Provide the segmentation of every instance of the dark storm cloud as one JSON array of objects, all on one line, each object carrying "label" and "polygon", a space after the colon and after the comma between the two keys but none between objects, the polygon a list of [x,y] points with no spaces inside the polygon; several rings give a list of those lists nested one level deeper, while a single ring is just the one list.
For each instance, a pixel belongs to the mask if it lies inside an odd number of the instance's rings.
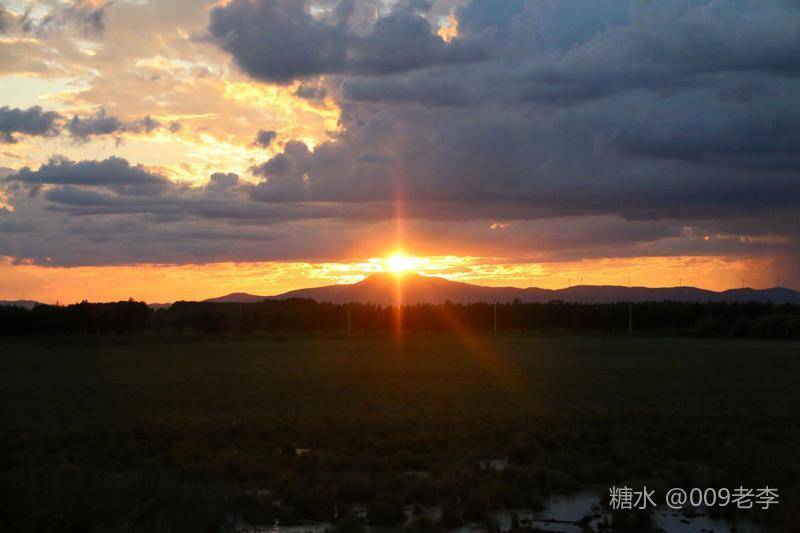
[{"label": "dark storm cloud", "polygon": [[637,89],[666,94],[685,88],[720,83],[719,76],[734,73],[761,73],[794,79],[800,72],[800,5],[773,0],[750,5],[745,9],[735,2],[680,1],[644,3],[600,0],[577,8],[568,2],[472,2],[460,12],[463,34],[481,42],[493,60],[459,67],[389,78],[353,78],[345,81],[346,97],[364,101],[411,102],[439,105],[476,105],[500,103],[518,105],[526,102],[556,105],[569,105]]},{"label": "dark storm cloud", "polygon": [[[800,5],[778,0],[749,4],[687,0],[652,3],[601,0],[579,7],[568,1],[521,1],[468,3],[458,13],[462,38],[482,43],[490,59],[475,63],[443,63],[421,71],[400,68],[384,53],[384,68],[374,64],[365,72],[343,77],[340,87],[345,107],[346,134],[311,151],[297,143],[287,143],[284,152],[254,168],[254,174],[267,178],[254,193],[261,201],[388,201],[401,190],[410,203],[440,202],[471,209],[476,203],[502,210],[510,206],[527,216],[615,214],[633,219],[680,217],[734,217],[750,213],[784,213],[800,200],[800,126]],[[414,31],[386,17],[377,21],[369,34],[395,35],[389,42]],[[384,24],[399,28],[396,34],[378,29]]]},{"label": "dark storm cloud", "polygon": [[276,137],[277,133],[271,130],[260,130],[257,134],[254,143],[255,145],[266,148],[270,146]]},{"label": "dark storm cloud", "polygon": [[233,56],[240,67],[255,78],[286,84],[294,79],[315,75],[340,73],[383,74],[408,71],[431,65],[474,61],[483,58],[483,51],[477,44],[457,40],[449,45],[433,33],[430,23],[419,12],[428,5],[423,2],[401,3],[385,16],[379,18],[365,35],[359,34],[348,25],[347,19],[355,2],[341,2],[330,17],[313,16],[307,0],[235,0],[212,10],[209,30],[218,43]]},{"label": "dark storm cloud", "polygon": [[[151,117],[147,116],[140,119],[129,122],[125,122],[117,117],[108,115],[105,109],[101,108],[93,115],[83,118],[76,115],[68,122],[67,129],[72,136],[80,140],[85,141],[94,136],[99,136],[129,133],[150,133],[160,127],[160,123]],[[173,131],[172,124],[169,131]]]},{"label": "dark storm cloud", "polygon": [[[758,165],[762,157],[757,148],[737,154],[741,147],[734,128],[695,118],[692,126],[701,133],[687,134],[694,106],[689,106],[684,115],[659,119],[659,106],[649,100],[631,104],[630,115],[621,114],[615,100],[595,109],[590,121],[582,108],[526,116],[517,112],[396,109],[379,113],[338,141],[320,145],[312,152],[301,142],[288,142],[284,150],[252,171],[267,179],[254,190],[257,199],[267,202],[346,202],[391,201],[401,191],[411,213],[433,203],[451,206],[440,216],[454,216],[454,212],[533,218],[538,216],[615,214],[633,219],[658,219],[676,216],[699,218],[741,216],[747,213],[785,213],[800,202],[800,182],[783,168]],[[658,155],[640,155],[630,144],[630,137],[640,142],[660,143]],[[698,145],[701,137],[707,152],[701,160],[674,150],[686,144]],[[788,137],[770,149],[785,151],[785,164],[790,165],[794,145]],[[763,122],[781,124],[777,117],[762,116]],[[629,116],[640,115],[642,124],[634,124]],[[735,168],[743,160],[752,168]],[[738,114],[736,121],[749,119]],[[705,99],[697,96],[698,105]]]},{"label": "dark storm cloud", "polygon": [[58,130],[58,121],[61,117],[57,112],[45,112],[41,107],[37,106],[31,107],[26,110],[5,106],[0,109],[0,142],[7,143],[15,143],[17,140],[15,134],[39,136],[52,136],[57,134]]}]

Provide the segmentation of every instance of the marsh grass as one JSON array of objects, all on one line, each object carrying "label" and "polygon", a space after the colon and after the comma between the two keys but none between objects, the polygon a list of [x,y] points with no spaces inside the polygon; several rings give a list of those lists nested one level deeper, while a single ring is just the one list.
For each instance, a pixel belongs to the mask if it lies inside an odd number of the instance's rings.
[{"label": "marsh grass", "polygon": [[[320,335],[310,338],[239,338],[197,337],[170,342],[147,337],[126,337],[0,343],[0,479],[2,522],[16,531],[219,531],[233,514],[257,523],[332,520],[357,504],[369,507],[382,526],[400,525],[400,505],[442,506],[447,525],[480,520],[497,508],[534,508],[550,495],[589,489],[602,491],[615,482],[655,487],[779,487],[783,501],[772,513],[749,513],[779,528],[795,522],[800,474],[800,356],[796,342],[647,338],[414,335],[401,342],[379,335],[343,339]],[[480,466],[488,458],[509,461],[502,470]]]}]

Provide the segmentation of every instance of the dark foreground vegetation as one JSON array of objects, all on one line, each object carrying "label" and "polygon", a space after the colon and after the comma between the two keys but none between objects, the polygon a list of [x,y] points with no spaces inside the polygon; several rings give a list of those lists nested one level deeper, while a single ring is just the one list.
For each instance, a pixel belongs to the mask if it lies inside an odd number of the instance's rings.
[{"label": "dark foreground vegetation", "polygon": [[[570,332],[627,331],[631,326],[636,333],[749,338],[800,339],[800,306],[757,303],[703,303],[665,302],[601,304],[576,304],[556,301],[546,304],[516,302],[494,306],[487,304],[467,304],[415,305],[402,308],[402,330],[412,332],[473,331],[513,331]],[[68,306],[39,305],[29,310],[18,307],[0,307],[0,336],[43,336],[73,334],[190,333],[243,335],[259,333],[342,331],[382,333],[397,328],[397,314],[394,308],[362,304],[337,305],[302,299],[292,299],[248,304],[179,302],[166,309],[153,310],[143,303],[133,301],[101,304],[82,303]]]},{"label": "dark foreground vegetation", "polygon": [[[17,531],[224,531],[234,515],[255,524],[289,524],[306,519],[331,521],[339,531],[360,531],[360,524],[349,511],[363,505],[371,524],[398,530],[404,521],[403,506],[440,506],[441,518],[405,525],[406,531],[441,531],[466,522],[484,522],[492,509],[537,508],[551,495],[589,489],[605,494],[612,483],[665,489],[671,487],[779,487],[781,503],[769,511],[744,511],[772,531],[795,531],[800,521],[800,360],[797,343],[783,341],[601,337],[585,338],[411,334],[402,341],[359,334],[350,339],[261,336],[226,338],[193,335],[84,337],[0,341],[0,530]],[[621,518],[617,530],[648,531],[647,520]],[[501,471],[486,464],[493,459],[508,463]],[[154,319],[151,312],[143,312],[143,322]]]}]

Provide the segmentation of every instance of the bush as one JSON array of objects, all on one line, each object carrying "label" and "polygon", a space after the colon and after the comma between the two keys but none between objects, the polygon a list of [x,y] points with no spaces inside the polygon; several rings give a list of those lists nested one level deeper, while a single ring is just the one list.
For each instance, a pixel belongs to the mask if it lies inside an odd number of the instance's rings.
[{"label": "bush", "polygon": [[406,518],[404,512],[402,499],[398,496],[386,493],[380,493],[373,501],[368,510],[368,517],[372,525],[383,526],[394,526],[403,523]]},{"label": "bush", "polygon": [[463,525],[463,520],[456,506],[451,501],[447,501],[442,506],[441,513],[442,511],[441,519],[441,523],[444,528],[449,530],[458,528]]},{"label": "bush", "polygon": [[773,339],[784,338],[787,330],[787,321],[786,317],[777,315],[770,315],[772,316],[759,317],[754,324],[754,335],[761,338]]},{"label": "bush", "polygon": [[728,331],[728,324],[726,318],[719,316],[713,316],[709,315],[704,317],[697,321],[694,329],[696,334],[702,337],[724,336]]},{"label": "bush", "polygon": [[800,339],[800,317],[792,317],[787,320],[786,327],[786,338],[793,339]]},{"label": "bush", "polygon": [[738,338],[746,338],[752,336],[753,325],[753,321],[747,318],[739,317],[734,323],[731,329],[731,336]]},{"label": "bush", "polygon": [[358,518],[352,515],[348,514],[337,523],[335,527],[327,529],[325,533],[363,533],[365,530]]}]

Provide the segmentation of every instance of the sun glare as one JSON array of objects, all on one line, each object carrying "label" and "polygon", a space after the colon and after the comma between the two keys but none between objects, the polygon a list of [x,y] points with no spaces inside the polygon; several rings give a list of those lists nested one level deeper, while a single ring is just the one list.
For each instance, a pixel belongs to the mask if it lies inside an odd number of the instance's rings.
[{"label": "sun glare", "polygon": [[386,266],[388,271],[399,274],[412,269],[414,264],[413,259],[399,252],[392,255],[386,259]]}]

